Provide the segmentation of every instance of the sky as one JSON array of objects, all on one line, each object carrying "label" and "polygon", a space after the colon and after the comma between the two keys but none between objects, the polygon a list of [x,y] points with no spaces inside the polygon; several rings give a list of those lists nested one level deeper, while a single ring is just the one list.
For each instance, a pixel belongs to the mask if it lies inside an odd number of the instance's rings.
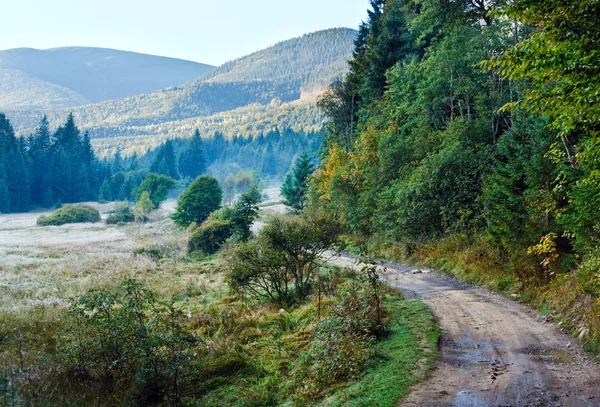
[{"label": "sky", "polygon": [[252,53],[281,41],[319,30],[336,27],[358,28],[361,21],[365,19],[369,4],[368,0],[94,0],[4,0],[2,6],[3,21],[0,25],[0,50],[24,47],[43,49],[67,46],[90,46],[110,48],[180,58],[215,65]]}]

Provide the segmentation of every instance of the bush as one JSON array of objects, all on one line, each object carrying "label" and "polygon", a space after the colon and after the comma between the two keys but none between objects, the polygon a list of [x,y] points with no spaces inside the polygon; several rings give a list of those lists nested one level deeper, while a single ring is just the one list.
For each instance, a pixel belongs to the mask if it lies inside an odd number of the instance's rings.
[{"label": "bush", "polygon": [[49,216],[42,215],[37,221],[38,226],[58,226],[71,223],[83,223],[90,222],[94,223],[100,221],[101,218],[98,210],[90,206],[84,205],[66,205],[59,209]]},{"label": "bush", "polygon": [[197,178],[182,195],[179,199],[176,212],[171,216],[176,224],[182,227],[187,227],[193,222],[200,224],[206,220],[212,212],[217,210],[221,207],[222,197],[222,190],[217,179],[206,175]]},{"label": "bush", "polygon": [[[377,350],[377,339],[382,327],[390,325],[385,309],[380,309],[379,305],[375,303],[370,282],[363,278],[353,282],[349,287],[340,289],[337,293],[330,315],[318,323],[315,328],[315,335],[306,354],[303,367],[307,370],[306,374],[312,376],[320,386],[326,386],[335,383],[359,378],[370,360],[373,360]],[[385,316],[381,318],[381,310]]]},{"label": "bush", "polygon": [[233,226],[230,221],[216,220],[211,219],[203,224],[193,232],[188,244],[188,252],[200,251],[206,254],[215,254],[221,247],[233,234]]},{"label": "bush", "polygon": [[[183,370],[188,369],[196,354],[191,351],[198,343],[197,338],[189,332],[184,322],[184,314],[171,302],[158,301],[153,294],[135,280],[126,280],[115,290],[93,290],[72,302],[64,317],[64,334],[59,347],[61,363],[66,373],[64,379],[82,383],[86,389],[83,393],[83,398],[96,388],[101,394],[109,388],[122,399],[120,405],[180,405],[186,378],[192,376],[189,371],[183,374]],[[85,402],[73,405],[89,405]],[[127,398],[132,401],[124,403]]]},{"label": "bush", "polygon": [[228,283],[232,289],[259,297],[264,297],[280,305],[290,305],[296,300],[302,300],[310,294],[314,276],[323,262],[322,255],[337,243],[341,230],[339,222],[329,216],[318,216],[311,217],[273,217],[260,232],[256,240],[239,246],[230,257],[231,270],[228,276]]},{"label": "bush", "polygon": [[117,203],[114,210],[112,214],[110,214],[106,220],[106,224],[112,224],[125,223],[134,222],[135,218],[131,208],[128,203],[122,202],[124,203]]},{"label": "bush", "polygon": [[150,195],[148,191],[144,191],[141,195],[138,201],[133,210],[134,215],[135,219],[141,222],[146,222],[148,219],[148,217],[154,208],[154,205],[150,199]]}]

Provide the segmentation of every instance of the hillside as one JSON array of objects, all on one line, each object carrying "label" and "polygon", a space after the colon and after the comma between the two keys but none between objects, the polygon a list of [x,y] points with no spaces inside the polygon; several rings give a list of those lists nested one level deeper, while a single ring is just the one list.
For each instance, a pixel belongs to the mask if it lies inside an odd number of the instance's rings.
[{"label": "hillside", "polygon": [[208,74],[204,79],[215,83],[258,80],[282,81],[291,78],[302,77],[302,87],[318,85],[323,88],[329,85],[330,79],[345,71],[347,65],[346,61],[352,56],[349,47],[355,37],[355,31],[347,29],[331,29],[310,34],[277,44],[262,51],[227,63]]},{"label": "hillside", "polygon": [[[147,141],[153,138],[177,137],[189,133],[190,121],[212,123],[202,129],[206,132],[213,132],[226,123],[225,135],[251,134],[245,124],[257,114],[261,115],[263,128],[283,127],[285,118],[281,113],[291,110],[298,110],[296,106],[304,93],[312,94],[322,92],[334,77],[344,74],[347,70],[347,62],[351,57],[356,30],[340,28],[317,32],[277,44],[269,48],[225,64],[204,78],[191,81],[183,85],[140,96],[108,101],[75,109],[57,109],[47,112],[51,125],[55,126],[72,110],[79,124],[85,129],[91,130],[92,137],[129,139],[142,135]],[[29,134],[39,121],[43,112],[10,112],[9,118],[19,134]],[[313,128],[316,115],[312,108],[300,108],[309,114],[298,117],[298,123]],[[243,120],[234,125],[226,119],[228,112],[243,110]],[[269,117],[264,118],[264,110],[270,110]],[[105,140],[102,145],[112,144]]]},{"label": "hillside", "polygon": [[26,73],[18,70],[8,69],[0,69],[0,110],[27,109],[36,109],[34,110],[57,108],[69,108],[78,106],[89,103],[87,99],[73,90],[48,82]]},{"label": "hillside", "polygon": [[[182,60],[110,49],[86,47],[67,47],[44,50],[23,48],[0,51],[0,70],[18,71],[23,75],[15,90],[25,94],[16,103],[0,106],[4,109],[14,110],[19,109],[59,108],[65,107],[62,94],[53,89],[39,90],[41,81],[60,87],[68,89],[78,96],[73,99],[73,106],[89,103],[94,103],[154,92],[163,88],[184,83],[203,75],[212,70],[213,66]],[[38,94],[46,97],[44,106],[40,106],[37,98]]]}]

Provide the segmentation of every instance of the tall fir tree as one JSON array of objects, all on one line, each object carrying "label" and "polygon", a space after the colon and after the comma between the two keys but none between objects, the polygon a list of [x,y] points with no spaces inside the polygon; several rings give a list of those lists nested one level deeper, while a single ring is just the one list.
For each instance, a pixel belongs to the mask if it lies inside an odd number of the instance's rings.
[{"label": "tall fir tree", "polygon": [[179,171],[182,176],[194,179],[201,175],[206,173],[207,169],[207,156],[203,141],[197,128],[193,136],[188,145],[188,148],[181,152],[179,159]]}]

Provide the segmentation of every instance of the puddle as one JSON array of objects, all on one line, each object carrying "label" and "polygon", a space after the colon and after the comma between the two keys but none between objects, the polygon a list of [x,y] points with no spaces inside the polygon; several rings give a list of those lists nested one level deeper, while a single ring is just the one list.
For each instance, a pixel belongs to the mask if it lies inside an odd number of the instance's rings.
[{"label": "puddle", "polygon": [[498,359],[495,349],[499,346],[492,343],[475,341],[468,337],[458,342],[447,340],[442,340],[442,347],[444,350],[441,357],[441,362],[457,367],[469,369],[473,369],[492,366]]},{"label": "puddle", "polygon": [[569,352],[557,350],[549,349],[551,350],[544,350],[532,353],[536,356],[545,361],[547,360],[559,364],[573,364],[575,361],[573,357]]},{"label": "puddle", "polygon": [[486,407],[491,406],[487,402],[481,399],[478,395],[473,392],[466,390],[468,391],[462,391],[456,394],[452,401],[452,407]]}]

